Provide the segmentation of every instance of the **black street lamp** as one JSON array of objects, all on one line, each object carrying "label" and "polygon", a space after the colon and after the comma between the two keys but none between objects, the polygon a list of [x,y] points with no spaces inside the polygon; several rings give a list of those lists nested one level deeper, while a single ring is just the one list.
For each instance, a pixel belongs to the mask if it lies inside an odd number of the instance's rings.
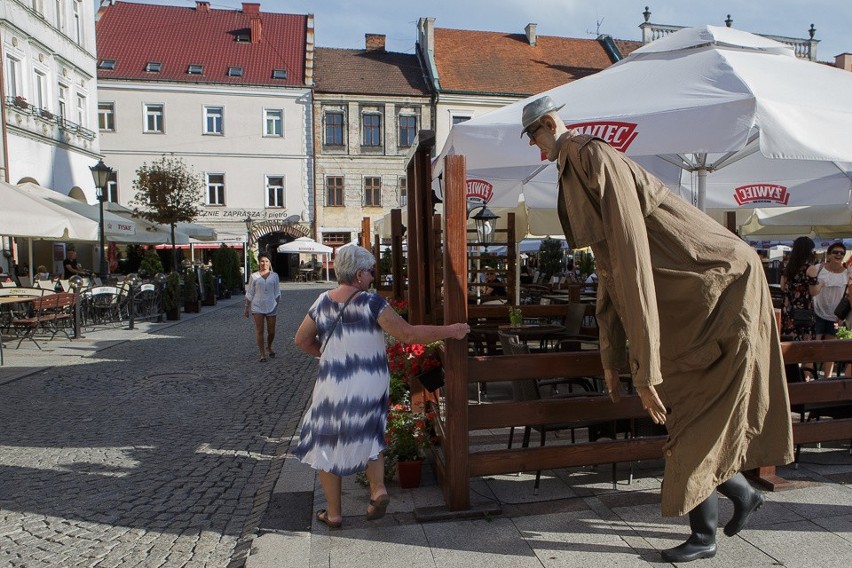
[{"label": "black street lamp", "polygon": [[104,203],[107,199],[107,186],[113,173],[113,169],[105,165],[101,158],[96,165],[90,167],[93,177],[95,186],[97,191],[96,195],[99,202],[99,224],[100,246],[100,254],[99,275],[102,279],[106,277],[108,273],[106,257],[105,242]]},{"label": "black street lamp", "polygon": [[248,284],[251,273],[249,263],[249,249],[252,225],[254,221],[250,215],[245,218],[244,220],[247,232],[244,250],[244,283]]},{"label": "black street lamp", "polygon": [[490,222],[500,218],[500,216],[494,213],[483,204],[480,209],[476,214],[471,217],[474,221],[480,242],[484,243],[487,251],[488,242],[489,243],[493,242],[494,232]]}]

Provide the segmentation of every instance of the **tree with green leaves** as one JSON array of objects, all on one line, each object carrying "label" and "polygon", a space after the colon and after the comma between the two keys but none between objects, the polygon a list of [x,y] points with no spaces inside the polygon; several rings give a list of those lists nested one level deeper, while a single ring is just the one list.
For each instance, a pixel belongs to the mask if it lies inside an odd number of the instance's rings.
[{"label": "tree with green leaves", "polygon": [[175,241],[175,227],[178,222],[192,222],[199,213],[198,206],[202,198],[202,181],[182,159],[164,155],[159,159],[153,161],[149,166],[146,162],[136,171],[137,179],[132,183],[136,194],[130,204],[134,209],[134,214],[152,222],[170,225],[171,231],[173,270],[179,269]]},{"label": "tree with green leaves", "polygon": [[561,241],[547,237],[541,241],[539,252],[539,267],[548,280],[554,275],[560,272],[562,264],[563,254]]}]

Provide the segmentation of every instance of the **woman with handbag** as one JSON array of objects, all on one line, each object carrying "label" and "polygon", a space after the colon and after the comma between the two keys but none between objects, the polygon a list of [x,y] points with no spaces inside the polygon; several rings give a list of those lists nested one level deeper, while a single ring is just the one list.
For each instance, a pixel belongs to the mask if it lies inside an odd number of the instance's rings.
[{"label": "woman with handbag", "polygon": [[292,454],[316,470],[328,505],[316,513],[316,520],[332,528],[339,528],[343,522],[341,502],[342,477],[364,471],[371,487],[366,519],[374,520],[384,516],[390,500],[384,484],[384,465],[383,452],[386,447],[385,432],[388,414],[389,376],[385,332],[405,343],[429,343],[443,339],[463,339],[471,329],[467,323],[440,325],[411,325],[395,312],[381,295],[367,292],[375,277],[375,259],[369,251],[357,245],[346,245],[337,250],[334,269],[340,286],[323,294],[314,302],[296,333],[295,345],[309,354],[320,357],[319,372],[310,404],[300,424],[300,440]]},{"label": "woman with handbag", "polygon": [[[808,278],[816,280],[816,285],[811,287],[811,293],[813,297],[813,308],[816,315],[814,330],[814,339],[831,340],[836,339],[838,319],[835,310],[840,302],[844,297],[849,276],[848,270],[843,263],[846,252],[845,247],[842,242],[836,242],[830,245],[826,253],[825,262],[821,265],[811,266],[807,272]],[[834,370],[834,362],[826,362],[821,377],[830,378]]]}]

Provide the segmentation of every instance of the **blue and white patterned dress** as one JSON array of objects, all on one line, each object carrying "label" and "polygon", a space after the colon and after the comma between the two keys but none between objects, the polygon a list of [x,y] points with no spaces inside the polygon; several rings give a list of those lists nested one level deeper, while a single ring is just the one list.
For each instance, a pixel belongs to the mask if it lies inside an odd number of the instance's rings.
[{"label": "blue and white patterned dress", "polygon": [[[384,437],[388,413],[389,374],[384,333],[378,323],[379,316],[388,305],[385,299],[375,294],[361,293],[351,300],[320,357],[319,370],[310,405],[300,425],[300,441],[292,454],[315,469],[341,476],[349,475],[365,470],[369,459],[375,459],[386,446]],[[343,302],[335,302],[324,292],[311,307],[307,313],[316,324],[320,345],[324,343],[343,306]]]}]

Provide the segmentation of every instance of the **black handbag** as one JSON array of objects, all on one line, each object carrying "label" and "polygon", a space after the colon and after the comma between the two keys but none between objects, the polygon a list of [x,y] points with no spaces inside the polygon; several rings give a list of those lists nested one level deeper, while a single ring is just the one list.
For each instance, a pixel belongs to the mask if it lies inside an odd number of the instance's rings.
[{"label": "black handbag", "polygon": [[813,310],[803,309],[796,309],[794,308],[791,313],[793,323],[796,328],[809,328],[815,326],[815,314]]},{"label": "black handbag", "polygon": [[852,306],[847,295],[848,285],[844,290],[844,293],[842,298],[834,310],[834,314],[837,318],[844,321],[852,310]]}]

